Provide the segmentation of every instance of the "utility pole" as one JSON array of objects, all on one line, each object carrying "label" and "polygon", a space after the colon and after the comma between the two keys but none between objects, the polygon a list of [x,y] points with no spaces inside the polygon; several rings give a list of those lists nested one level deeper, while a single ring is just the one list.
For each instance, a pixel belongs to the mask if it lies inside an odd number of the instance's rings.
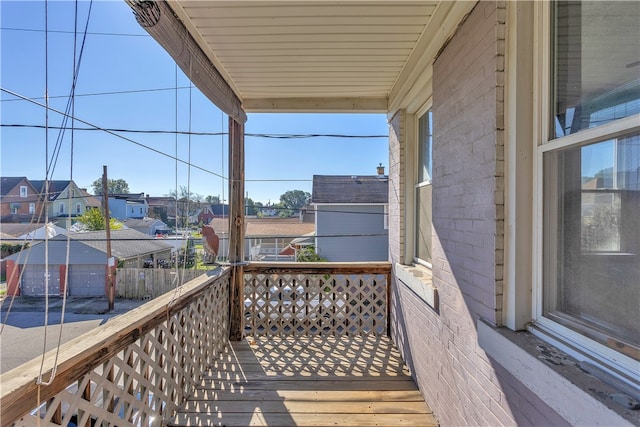
[{"label": "utility pole", "polygon": [[108,301],[108,310],[110,311],[114,309],[115,290],[113,271],[115,266],[115,261],[112,257],[111,247],[110,216],[108,205],[108,190],[107,167],[106,165],[103,166],[102,187],[103,205],[105,222],[106,240],[107,264],[105,287],[106,294]]}]

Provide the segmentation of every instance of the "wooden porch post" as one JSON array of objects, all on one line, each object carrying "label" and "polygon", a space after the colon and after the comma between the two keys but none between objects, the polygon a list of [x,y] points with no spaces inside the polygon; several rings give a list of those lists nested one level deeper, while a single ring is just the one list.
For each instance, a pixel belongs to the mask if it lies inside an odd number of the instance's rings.
[{"label": "wooden porch post", "polygon": [[244,295],[243,271],[244,253],[244,131],[244,124],[229,117],[229,169],[230,173],[229,188],[229,261],[232,267],[230,288],[230,340],[237,341],[242,339],[244,327],[243,305]]}]

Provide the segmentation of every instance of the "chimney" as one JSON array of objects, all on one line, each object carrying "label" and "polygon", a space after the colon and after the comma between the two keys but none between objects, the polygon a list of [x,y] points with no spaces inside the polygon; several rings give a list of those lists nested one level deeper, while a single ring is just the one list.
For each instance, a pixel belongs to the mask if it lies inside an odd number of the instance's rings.
[{"label": "chimney", "polygon": [[384,166],[383,168],[382,164],[381,162],[377,168],[377,173],[379,177],[384,176]]}]

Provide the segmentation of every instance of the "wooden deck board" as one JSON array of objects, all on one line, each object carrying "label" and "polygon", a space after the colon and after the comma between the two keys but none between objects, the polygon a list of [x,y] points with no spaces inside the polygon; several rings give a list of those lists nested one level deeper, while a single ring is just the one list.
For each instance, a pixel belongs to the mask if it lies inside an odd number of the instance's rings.
[{"label": "wooden deck board", "polygon": [[232,343],[231,348],[205,372],[203,378],[194,393],[167,426],[203,426],[207,425],[242,426],[258,425],[299,426],[406,426],[438,426],[434,416],[422,397],[391,341],[385,338],[339,338],[273,339],[246,340]]}]

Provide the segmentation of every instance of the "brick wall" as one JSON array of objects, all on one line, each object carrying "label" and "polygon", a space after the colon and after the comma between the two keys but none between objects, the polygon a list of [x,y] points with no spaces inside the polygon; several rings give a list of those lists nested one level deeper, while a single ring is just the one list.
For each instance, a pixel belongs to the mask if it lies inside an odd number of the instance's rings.
[{"label": "brick wall", "polygon": [[[433,155],[433,283],[438,292],[439,305],[434,311],[402,282],[395,282],[392,297],[393,336],[427,401],[432,408],[441,425],[562,425],[564,420],[540,401],[523,385],[489,359],[478,344],[476,325],[479,317],[500,325],[502,308],[503,218],[504,68],[506,2],[480,1],[449,41],[433,64],[433,107],[434,130]],[[403,164],[403,142],[408,138],[403,133],[402,120],[391,120],[390,169],[394,171]],[[403,249],[400,237],[391,237],[402,233],[401,224],[390,223],[390,250],[393,262],[401,262]],[[399,173],[390,175],[392,181],[403,176]]]}]

